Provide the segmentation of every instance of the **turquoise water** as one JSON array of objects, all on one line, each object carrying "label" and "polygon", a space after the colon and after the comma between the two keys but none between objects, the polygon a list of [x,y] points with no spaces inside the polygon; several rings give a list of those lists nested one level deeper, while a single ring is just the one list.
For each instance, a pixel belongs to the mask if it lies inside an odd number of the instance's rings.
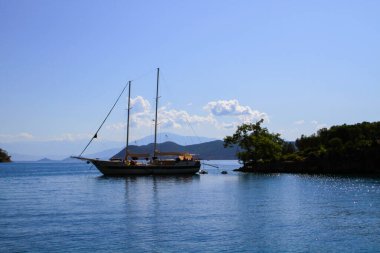
[{"label": "turquoise water", "polygon": [[[213,164],[219,164],[220,168],[205,167],[209,174],[203,175],[172,177],[152,176],[120,178],[104,178],[95,168],[83,163],[22,163],[0,164],[0,252],[190,252],[376,252],[380,252],[380,178],[297,175],[287,174],[240,174],[231,171],[239,166],[233,161],[207,161]],[[220,174],[221,170],[230,171],[227,175]]]}]

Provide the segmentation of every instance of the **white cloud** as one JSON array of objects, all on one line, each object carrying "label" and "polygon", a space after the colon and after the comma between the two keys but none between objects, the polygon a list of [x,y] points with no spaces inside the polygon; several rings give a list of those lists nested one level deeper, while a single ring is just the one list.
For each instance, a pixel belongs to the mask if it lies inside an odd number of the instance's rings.
[{"label": "white cloud", "polygon": [[[153,123],[154,114],[151,110],[151,105],[149,101],[141,96],[138,96],[134,98],[131,98],[131,105],[130,126],[133,127],[144,127],[151,126]],[[118,126],[116,125],[113,127],[118,127],[118,131],[119,130],[126,127],[125,124],[119,123]]]},{"label": "white cloud", "polygon": [[108,125],[106,125],[106,129],[108,130],[112,130],[116,131],[123,130],[125,129],[127,124],[125,123],[118,122],[120,123],[115,123]]},{"label": "white cloud", "polygon": [[19,137],[24,139],[28,139],[29,140],[34,139],[34,136],[32,134],[25,132],[18,134]]},{"label": "white cloud", "polygon": [[[182,110],[172,109],[170,103],[160,107],[158,113],[158,125],[161,130],[168,130],[184,134],[184,131],[188,131],[188,127],[196,127],[198,133],[204,132],[208,135],[218,136],[222,136],[230,132],[240,124],[244,122],[249,122],[256,121],[262,118],[268,120],[268,114],[254,110],[248,106],[241,105],[237,100],[220,100],[210,102],[203,108],[209,112],[203,115],[199,114],[192,114],[186,110]],[[131,105],[130,126],[134,137],[146,135],[149,131],[153,129],[154,125],[155,108],[151,105],[149,101],[142,96],[137,96],[131,99]],[[116,139],[121,137],[124,138],[126,127],[126,121],[123,121],[110,123],[101,130],[105,132],[99,134],[99,137]],[[60,138],[72,140],[79,137],[74,135],[66,134]],[[86,138],[92,138],[88,134]]]},{"label": "white cloud", "polygon": [[315,125],[315,131],[317,131],[323,128],[327,128],[328,126],[327,124],[323,123],[319,123],[318,121],[314,120],[310,122],[312,123],[310,124]]},{"label": "white cloud", "polygon": [[295,121],[294,124],[297,125],[301,125],[305,124],[305,121],[303,120],[297,120],[299,121]]},{"label": "white cloud", "polygon": [[[161,129],[179,129],[190,124],[205,124],[221,129],[230,129],[236,127],[239,123],[246,122],[250,122],[261,119],[268,121],[268,117],[266,113],[261,112],[254,110],[248,106],[241,105],[237,100],[219,100],[210,102],[203,108],[209,112],[207,116],[192,114],[184,110],[170,109],[170,103],[167,104],[159,108],[158,117],[158,123]],[[141,96],[136,97],[131,99],[131,105],[132,107],[130,119],[131,119],[131,128],[150,127],[154,126],[154,111],[149,101]],[[107,127],[109,129],[118,130],[125,129],[125,123],[117,123]],[[235,119],[229,122],[227,118],[218,117],[219,116],[233,116]]]},{"label": "white cloud", "polygon": [[137,96],[136,98],[131,98],[131,109],[133,113],[145,113],[150,111],[151,106],[149,101],[145,99],[141,96]]},{"label": "white cloud", "polygon": [[182,110],[175,110],[173,109],[169,110],[165,110],[165,108],[161,108],[159,113],[159,117],[158,121],[161,127],[165,128],[169,128],[171,127],[176,128],[180,128],[184,125],[190,124],[211,123],[211,124],[215,123],[215,119],[210,115],[207,116],[191,115],[186,111]]},{"label": "white cloud", "polygon": [[[171,104],[167,103],[166,105],[159,108],[158,117],[158,123],[161,128],[172,128],[177,129],[181,128],[186,124],[190,123],[194,124],[209,123],[215,123],[216,121],[212,115],[203,116],[197,115],[193,115],[184,110],[169,109]],[[130,123],[132,128],[148,127],[152,127],[154,124],[154,111],[149,101],[141,96],[136,97],[131,99],[131,108]],[[116,123],[108,126],[107,125],[107,129],[112,130],[118,130],[125,129],[126,125],[125,123]]]},{"label": "white cloud", "polygon": [[[266,121],[268,117],[265,113],[254,110],[248,106],[242,105],[236,100],[221,100],[209,102],[204,108],[209,112],[201,114],[193,114],[186,110],[172,109],[170,104],[167,103],[159,108],[158,119],[159,128],[183,134],[187,134],[190,132],[189,127],[194,128],[200,134],[222,137],[230,132],[240,124],[248,121],[252,122],[264,118]],[[131,99],[131,107],[130,124],[133,137],[137,136],[142,137],[151,133],[154,125],[154,108],[149,101],[142,96],[137,96]],[[37,141],[67,141],[90,140],[94,133],[64,133],[54,136],[36,137],[29,133],[20,133],[11,135],[0,134],[0,142],[10,142],[30,140]],[[120,122],[108,122],[98,134],[99,140],[119,140],[125,138],[126,121],[122,118]],[[192,104],[191,107],[195,107],[198,105]]]},{"label": "white cloud", "polygon": [[311,124],[317,125],[318,123],[318,121],[314,120],[310,122],[312,123]]},{"label": "white cloud", "polygon": [[245,122],[262,119],[268,121],[268,116],[266,113],[255,110],[248,106],[241,105],[238,100],[234,99],[230,100],[225,100],[211,101],[203,108],[215,116],[236,116],[241,120],[239,121]]},{"label": "white cloud", "polygon": [[152,126],[154,123],[154,114],[149,111],[142,113],[132,114],[130,117],[130,125],[132,128],[147,127]]},{"label": "white cloud", "polygon": [[24,132],[20,132],[22,133],[12,134],[0,134],[0,141],[5,142],[21,141],[25,141],[34,140],[35,138],[35,136],[30,133]]},{"label": "white cloud", "polygon": [[92,134],[84,133],[63,133],[63,134],[45,139],[45,141],[70,141],[87,140],[91,140],[89,139],[93,136]]},{"label": "white cloud", "polygon": [[235,100],[224,100],[212,101],[207,104],[204,108],[205,109],[211,113],[216,116],[233,115],[247,115],[251,114],[252,110],[249,106],[244,106],[240,105],[238,101],[234,99]]},{"label": "white cloud", "polygon": [[44,141],[70,141],[85,140],[89,140],[92,136],[91,134],[85,133],[87,134],[81,133],[64,133],[59,135],[53,136],[45,136],[43,137],[39,136],[35,136],[29,133],[23,132],[24,133],[12,134],[0,134],[0,141],[3,142],[9,143],[10,142],[14,142],[35,141],[39,142]]},{"label": "white cloud", "polygon": [[232,129],[237,127],[238,125],[238,123],[237,122],[227,123],[221,122],[223,123],[219,123],[218,126],[220,129]]}]

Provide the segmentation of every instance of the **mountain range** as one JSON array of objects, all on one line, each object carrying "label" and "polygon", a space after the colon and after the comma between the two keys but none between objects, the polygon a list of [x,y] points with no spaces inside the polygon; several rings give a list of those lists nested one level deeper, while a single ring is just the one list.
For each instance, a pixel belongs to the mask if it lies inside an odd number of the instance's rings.
[{"label": "mountain range", "polygon": [[[158,144],[157,147],[161,152],[188,152],[197,155],[200,159],[205,160],[232,160],[236,159],[236,153],[237,149],[236,147],[230,148],[224,148],[223,141],[219,140],[203,143],[184,146],[173,142],[166,142]],[[150,144],[141,146],[130,146],[128,150],[132,153],[151,153],[153,149],[154,144]],[[123,158],[125,155],[125,148],[113,156],[113,158]]]},{"label": "mountain range", "polygon": [[[158,143],[157,148],[162,152],[188,152],[192,154],[196,155],[197,158],[204,160],[236,160],[236,151],[238,150],[236,146],[231,148],[224,148],[223,141],[219,140],[208,142],[198,144],[188,145],[180,145],[174,142],[170,142]],[[125,148],[121,149],[111,149],[96,153],[87,155],[85,157],[102,159],[117,158],[123,159],[125,155]],[[152,153],[155,144],[151,143],[147,145],[138,146],[134,145],[129,146],[130,153]],[[35,161],[38,162],[44,163],[55,162],[78,162],[79,160],[68,157],[68,158],[61,160],[56,160],[45,158]]]},{"label": "mountain range", "polygon": [[[176,143],[180,145],[190,145],[203,143],[213,141],[218,139],[214,138],[205,137],[193,136],[184,136],[172,133],[166,132],[161,132],[163,133],[158,133],[157,138],[157,142],[160,143],[168,142],[172,142]],[[154,142],[154,135],[150,135],[145,137],[131,142],[131,144],[133,144],[139,146],[143,145],[147,145]]]},{"label": "mountain range", "polygon": [[[46,158],[45,162],[49,160],[59,161],[73,155],[77,155],[83,148],[87,144],[88,140],[66,141],[68,140],[56,141],[30,141],[6,142],[0,143],[0,147],[5,149],[12,157],[12,161],[39,161]],[[215,141],[217,140],[214,138],[191,136],[184,136],[171,133],[160,133],[157,139],[158,143],[174,143],[163,145],[163,151],[167,149],[173,151],[185,151],[189,145],[190,147],[189,152],[194,153],[198,153],[196,144],[207,143]],[[108,159],[121,151],[125,145],[125,142],[107,141],[95,139],[90,146],[89,150],[85,152],[84,156],[94,158]],[[154,150],[148,143],[152,143],[154,139],[153,135],[148,136],[131,142],[131,147],[137,150]],[[223,145],[213,143],[215,144],[206,144],[202,149],[210,145],[215,145],[216,150],[220,149]],[[206,152],[207,156],[213,156]]]}]

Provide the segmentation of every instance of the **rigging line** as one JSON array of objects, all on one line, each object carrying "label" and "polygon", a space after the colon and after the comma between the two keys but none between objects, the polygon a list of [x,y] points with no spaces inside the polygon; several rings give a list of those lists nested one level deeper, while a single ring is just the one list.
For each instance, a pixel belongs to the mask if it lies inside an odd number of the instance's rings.
[{"label": "rigging line", "polygon": [[202,162],[202,165],[205,165],[219,169],[219,166],[215,165]]},{"label": "rigging line", "polygon": [[97,134],[102,127],[105,122],[111,113],[121,97],[127,87],[128,87],[129,83],[129,81],[124,87],[122,91],[115,102],[105,118],[96,132],[89,142],[80,154],[79,157],[83,156],[82,155],[91,143],[93,140],[93,139],[97,138]]},{"label": "rigging line", "polygon": [[199,143],[201,143],[201,141],[199,137],[193,128],[189,120],[185,117],[186,122],[191,129],[193,133],[198,140]]},{"label": "rigging line", "polygon": [[[197,135],[191,124],[189,120],[185,117],[186,121],[188,125],[191,129],[193,133],[198,140],[198,143],[201,143],[199,136]],[[199,147],[198,150],[196,151],[199,151]]]}]

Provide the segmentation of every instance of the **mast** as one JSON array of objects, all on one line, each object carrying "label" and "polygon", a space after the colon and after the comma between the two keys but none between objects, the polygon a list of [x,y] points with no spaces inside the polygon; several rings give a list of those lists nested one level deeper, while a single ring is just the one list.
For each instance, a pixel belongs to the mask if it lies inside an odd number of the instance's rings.
[{"label": "mast", "polygon": [[126,145],[126,149],[125,158],[126,162],[128,160],[129,150],[128,151],[129,147],[129,131],[130,115],[130,102],[131,86],[131,81],[129,81],[128,86],[129,86],[128,97],[128,101],[127,118],[127,128]]},{"label": "mast", "polygon": [[158,102],[159,96],[158,98],[159,86],[159,68],[157,68],[157,79],[156,96],[156,100],[155,117],[155,125],[154,142],[154,150],[153,154],[154,159],[156,157],[157,149],[157,127],[158,121],[157,123],[158,106]]}]

